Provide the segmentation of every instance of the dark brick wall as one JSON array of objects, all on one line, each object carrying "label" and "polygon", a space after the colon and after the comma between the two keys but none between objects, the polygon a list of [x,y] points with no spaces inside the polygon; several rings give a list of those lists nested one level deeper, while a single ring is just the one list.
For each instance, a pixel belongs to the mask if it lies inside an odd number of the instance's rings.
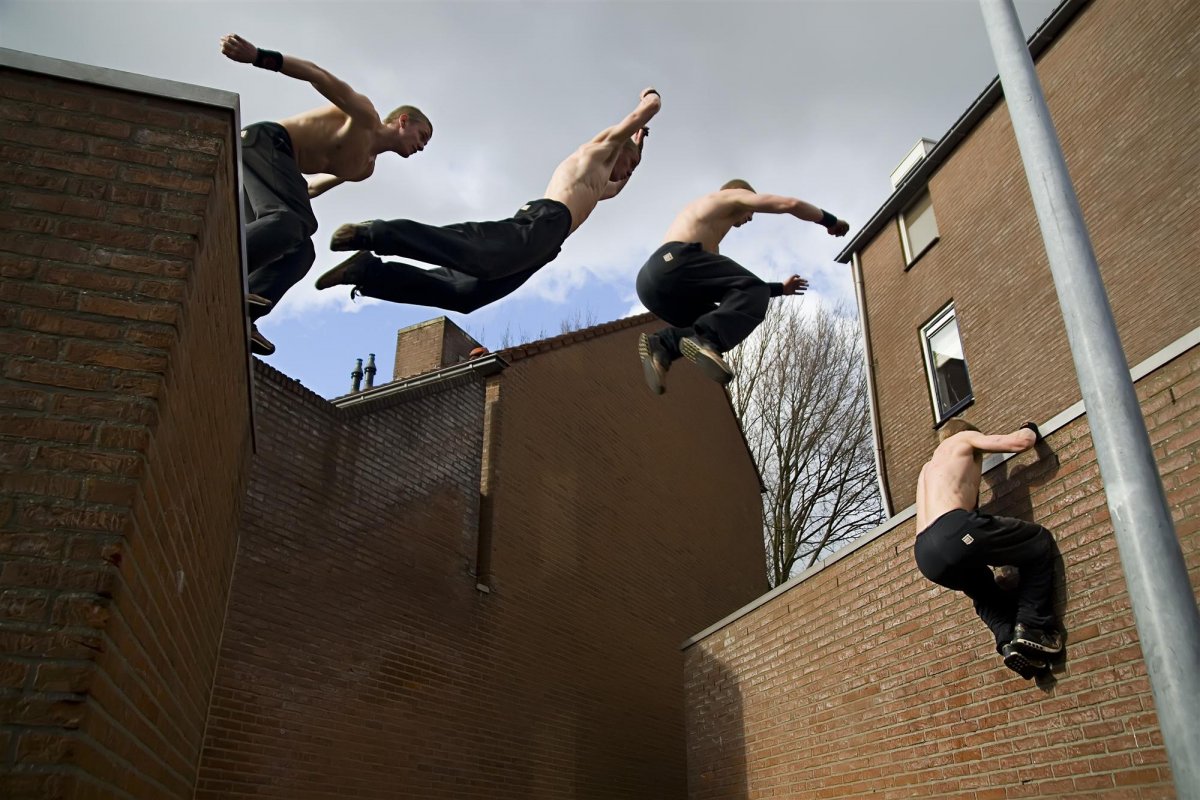
[{"label": "dark brick wall", "polygon": [[[931,178],[930,191],[941,240],[906,273],[896,225],[888,226],[861,255],[888,482],[896,510],[911,504],[917,471],[936,438],[919,338],[920,325],[953,299],[976,400],[966,415],[982,427],[1010,430],[1025,419],[1044,420],[1080,398],[1053,284],[1006,106],[1001,101]],[[1200,26],[1200,4],[1179,0],[1150,4],[1130,0],[1097,0],[1086,7],[1039,60],[1038,70],[1090,232],[1131,367],[1200,324],[1200,270],[1194,266],[1200,231],[1193,222],[1200,214],[1200,128],[1195,123],[1200,76],[1195,67],[1194,33]]]},{"label": "dark brick wall", "polygon": [[667,395],[655,397],[644,387],[636,344],[638,334],[662,323],[637,326],[519,360],[500,376],[492,558],[497,639],[506,643],[518,682],[502,693],[505,711],[525,733],[507,757],[505,797],[683,798],[686,790],[681,661],[677,646],[687,637],[768,589],[761,532],[761,504],[757,475],[723,392],[684,361],[671,370]]},{"label": "dark brick wall", "polygon": [[[983,509],[1033,519],[1054,531],[1065,567],[1057,604],[1068,633],[1065,664],[1044,687],[1024,681],[1002,666],[990,635],[965,597],[927,582],[916,569],[912,556],[914,522],[910,519],[818,572],[686,650],[690,798],[736,800],[754,797],[853,798],[1114,798],[1147,800],[1175,796],[1085,416],[1080,417],[1047,437],[1056,459],[1023,453],[984,475]],[[1136,384],[1193,586],[1200,583],[1200,348],[1194,348]]]},{"label": "dark brick wall", "polygon": [[397,380],[449,366],[460,362],[479,344],[449,319],[443,316],[398,331],[393,375],[393,379]]},{"label": "dark brick wall", "polygon": [[0,315],[2,496],[0,500],[0,795],[7,797],[191,797],[233,562],[235,527],[250,448],[250,404],[240,277],[233,112],[5,69],[0,70]]},{"label": "dark brick wall", "polygon": [[[681,365],[665,398],[655,398],[642,385],[634,328],[616,326],[611,333],[531,355],[511,352],[512,366],[491,379],[458,378],[425,394],[356,411],[338,410],[267,368],[259,368],[259,449],[243,519],[241,549],[197,796],[497,798],[683,798],[685,783],[681,640],[711,620],[738,607],[766,588],[757,477],[720,389]],[[488,575],[475,577],[481,532]]]},{"label": "dark brick wall", "polygon": [[437,758],[465,757],[470,751],[464,740],[487,704],[478,687],[489,666],[475,638],[486,598],[476,591],[471,569],[475,557],[483,396],[481,379],[462,379],[367,410],[339,410],[271,368],[258,364],[258,453],[253,467],[241,527],[241,544],[197,796],[360,797],[428,796],[430,783],[447,778],[429,769]]}]

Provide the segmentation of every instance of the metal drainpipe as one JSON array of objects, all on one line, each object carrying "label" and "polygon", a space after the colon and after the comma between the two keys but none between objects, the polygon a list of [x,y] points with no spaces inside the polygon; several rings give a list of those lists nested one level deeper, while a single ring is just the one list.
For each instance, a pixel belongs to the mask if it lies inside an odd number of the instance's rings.
[{"label": "metal drainpipe", "polygon": [[857,304],[864,344],[865,373],[868,386],[869,405],[871,414],[874,455],[880,492],[886,519],[893,515],[892,506],[886,475],[886,464],[882,445],[873,371],[873,363],[869,325],[866,313],[864,285],[859,255],[856,251],[851,257],[852,270]]},{"label": "metal drainpipe", "polygon": [[484,421],[487,436],[484,444],[486,455],[481,477],[479,514],[477,540],[476,577],[476,589],[488,594],[491,590],[493,523],[493,497],[495,490],[498,455],[500,440],[500,385],[498,377],[492,376],[485,385],[485,393],[490,390],[494,381],[496,388],[495,396],[489,400],[485,398]]}]

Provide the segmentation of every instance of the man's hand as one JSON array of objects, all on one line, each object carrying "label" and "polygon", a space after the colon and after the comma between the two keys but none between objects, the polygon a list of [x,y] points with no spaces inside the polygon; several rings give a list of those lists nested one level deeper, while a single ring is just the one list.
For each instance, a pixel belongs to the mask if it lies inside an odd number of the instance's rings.
[{"label": "man's hand", "polygon": [[808,289],[808,281],[797,275],[793,275],[783,283],[782,295],[794,295],[801,294]]},{"label": "man's hand", "polygon": [[1044,441],[1039,429],[1035,422],[1031,421],[1027,421],[1021,425],[1018,429],[1028,429],[1034,433],[1035,437],[1035,444]]},{"label": "man's hand", "polygon": [[828,233],[833,236],[838,237],[844,236],[849,231],[849,225],[845,220],[839,219],[835,224],[827,228]]},{"label": "man's hand", "polygon": [[655,88],[651,87],[647,87],[641,94],[641,98],[644,99],[650,94],[654,94],[661,102],[661,96]]},{"label": "man's hand", "polygon": [[234,34],[229,34],[221,38],[221,48],[224,55],[232,60],[241,63],[253,63],[258,52],[258,48],[238,35]]}]

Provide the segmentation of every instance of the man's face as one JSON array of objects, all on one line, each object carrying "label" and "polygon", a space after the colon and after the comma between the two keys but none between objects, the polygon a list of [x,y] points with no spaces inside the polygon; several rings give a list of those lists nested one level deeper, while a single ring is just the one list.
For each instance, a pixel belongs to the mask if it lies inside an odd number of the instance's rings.
[{"label": "man's face", "polygon": [[632,148],[624,147],[618,156],[610,175],[610,180],[617,182],[627,180],[633,173],[640,162],[640,152]]},{"label": "man's face", "polygon": [[423,150],[432,137],[432,126],[427,122],[415,122],[406,114],[402,114],[395,123],[400,134],[400,143],[396,150],[401,156],[406,158]]},{"label": "man's face", "polygon": [[740,227],[745,224],[749,222],[753,219],[753,212],[748,211],[734,221],[733,226],[736,227]]}]

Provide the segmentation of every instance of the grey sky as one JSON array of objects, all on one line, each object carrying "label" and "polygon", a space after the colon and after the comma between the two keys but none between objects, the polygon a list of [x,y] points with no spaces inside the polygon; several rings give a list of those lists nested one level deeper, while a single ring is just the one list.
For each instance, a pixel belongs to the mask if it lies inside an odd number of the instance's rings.
[{"label": "grey sky", "polygon": [[[563,318],[584,314],[606,322],[635,308],[634,276],[682,205],[733,177],[744,177],[762,191],[799,196],[850,220],[853,234],[891,193],[887,176],[920,136],[938,139],[996,74],[976,0],[837,0],[833,2],[456,2],[19,2],[0,0],[0,46],[239,92],[243,124],[288,115],[325,102],[308,84],[228,61],[219,52],[219,36],[235,31],[258,45],[313,60],[370,97],[381,112],[412,102],[431,116],[436,134],[426,151],[407,160],[385,153],[370,181],[342,186],[313,202],[319,221],[317,267],[261,326],[280,348],[270,363],[327,397],[345,393],[354,359],[375,351],[383,379],[389,376],[396,329],[443,313],[418,307],[349,301],[347,291],[315,292],[311,280],[340,259],[327,249],[329,235],[340,222],[407,216],[434,224],[508,217],[525,201],[541,195],[554,166],[578,145],[632,110],[642,89],[652,84],[662,92],[663,109],[652,123],[643,163],[621,196],[603,203],[552,263],[511,297],[469,316],[448,315],[490,346],[497,346],[506,328],[515,336],[555,335]],[[815,296],[833,303],[853,301],[848,270],[832,260],[844,242],[794,218],[758,215],[753,223],[730,234],[722,250],[768,280],[796,272],[810,278]],[[1027,35],[1058,5],[1054,0],[1016,0]]]}]

